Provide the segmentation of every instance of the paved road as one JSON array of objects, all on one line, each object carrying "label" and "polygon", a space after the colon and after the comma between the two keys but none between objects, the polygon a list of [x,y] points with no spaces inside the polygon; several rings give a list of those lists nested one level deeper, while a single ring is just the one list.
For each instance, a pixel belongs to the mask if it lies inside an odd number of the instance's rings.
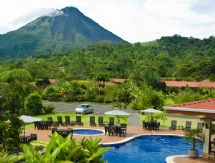
[{"label": "paved road", "polygon": [[[50,104],[54,105],[57,108],[53,111],[58,112],[62,112],[75,113],[75,108],[82,103],[78,102],[74,102],[70,103],[62,102],[55,102],[45,101],[43,102],[45,105]],[[113,109],[111,104],[105,104],[97,103],[93,103],[94,113],[92,114],[103,114],[107,111],[109,111]],[[129,124],[135,126],[139,126],[139,120],[138,111],[127,109],[126,110],[122,109],[122,111],[124,111],[130,113],[131,115],[129,119]]]}]

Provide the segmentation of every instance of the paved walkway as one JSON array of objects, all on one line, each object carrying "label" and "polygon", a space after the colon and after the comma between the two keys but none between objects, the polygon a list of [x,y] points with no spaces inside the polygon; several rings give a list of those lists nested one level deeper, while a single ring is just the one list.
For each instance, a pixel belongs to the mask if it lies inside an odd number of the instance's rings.
[{"label": "paved walkway", "polygon": [[[156,135],[163,134],[168,134],[183,135],[184,133],[184,132],[180,130],[174,131],[170,131],[166,129],[161,129],[158,131],[153,131],[145,130],[140,127],[133,126],[129,126],[128,128],[127,126],[127,134],[125,137],[102,135],[96,136],[102,139],[102,143],[107,143],[121,141],[124,139],[126,139],[133,136],[143,134],[152,134]],[[48,142],[50,138],[51,134],[51,130],[39,130],[31,128],[27,128],[25,132],[26,132],[26,135],[32,133],[33,133],[37,134],[39,142],[40,141],[46,141]],[[74,129],[77,128],[91,128],[104,130],[104,127],[93,127],[85,125],[83,126],[72,126],[70,127]],[[73,138],[78,139],[83,137],[84,136],[77,135],[73,135]],[[62,128],[67,128],[65,127],[59,127]],[[91,136],[94,137],[96,137],[95,136]]]},{"label": "paved walkway", "polygon": [[175,157],[173,161],[176,163],[215,163],[215,160],[212,160],[200,158],[196,159],[192,159],[188,157],[176,157],[176,159]]}]

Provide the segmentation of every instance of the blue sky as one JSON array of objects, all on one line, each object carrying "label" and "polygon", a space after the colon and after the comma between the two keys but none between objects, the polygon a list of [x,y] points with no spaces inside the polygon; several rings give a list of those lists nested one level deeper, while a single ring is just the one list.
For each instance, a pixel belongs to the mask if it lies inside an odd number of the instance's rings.
[{"label": "blue sky", "polygon": [[6,0],[0,0],[0,33],[2,34],[19,28],[29,22],[40,16],[46,15],[54,10],[52,9],[60,9],[70,5],[76,7],[83,13],[94,20],[101,25],[129,42],[141,42],[154,40],[159,38],[162,36],[170,36],[175,34],[179,34],[183,36],[190,36],[200,38],[205,38],[215,34],[215,0]]}]

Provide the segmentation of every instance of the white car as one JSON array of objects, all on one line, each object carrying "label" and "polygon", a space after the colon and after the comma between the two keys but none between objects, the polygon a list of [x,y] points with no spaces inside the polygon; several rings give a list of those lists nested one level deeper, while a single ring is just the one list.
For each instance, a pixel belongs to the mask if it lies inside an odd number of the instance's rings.
[{"label": "white car", "polygon": [[93,111],[93,109],[92,105],[86,104],[82,104],[80,105],[75,109],[75,113],[85,114],[90,113],[94,112]]}]

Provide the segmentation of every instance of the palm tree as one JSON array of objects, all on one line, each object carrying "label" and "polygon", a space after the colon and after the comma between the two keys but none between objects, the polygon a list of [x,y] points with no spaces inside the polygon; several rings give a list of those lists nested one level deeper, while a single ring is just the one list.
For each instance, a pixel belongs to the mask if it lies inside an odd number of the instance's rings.
[{"label": "palm tree", "polygon": [[199,139],[203,139],[204,137],[202,130],[197,129],[193,129],[188,131],[185,133],[185,140],[190,141],[191,141],[192,145],[192,149],[190,149],[189,154],[190,157],[192,157],[196,158],[198,156],[198,152],[196,148],[197,142],[198,144]]}]

